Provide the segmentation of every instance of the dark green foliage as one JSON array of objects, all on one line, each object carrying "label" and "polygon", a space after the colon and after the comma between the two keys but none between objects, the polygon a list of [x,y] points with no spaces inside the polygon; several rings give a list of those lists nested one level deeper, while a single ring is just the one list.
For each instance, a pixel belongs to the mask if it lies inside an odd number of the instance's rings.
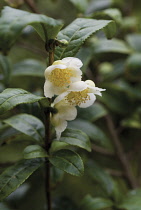
[{"label": "dark green foliage", "polygon": [[[106,0],[65,0],[33,1],[33,8],[24,2],[17,9],[11,7],[9,2],[14,0],[0,0],[0,6],[1,10],[0,27],[0,150],[0,204],[0,210],[23,210],[27,209],[46,210],[45,185],[45,168],[49,162],[51,166],[51,180],[53,210],[141,210],[141,191],[140,187],[141,179],[140,161],[141,157],[140,151],[141,127],[141,42],[140,11],[141,5],[140,1]],[[85,109],[77,108],[78,115],[76,119],[68,123],[68,128],[63,132],[59,141],[55,137],[54,127],[51,127],[51,136],[53,142],[48,152],[46,152],[45,138],[45,131],[43,113],[48,113],[49,101],[43,96],[44,76],[44,71],[48,65],[48,56],[55,42],[55,60],[70,56],[81,58],[83,65],[83,80],[92,79],[98,87],[105,88],[106,92],[102,92],[102,97],[96,96],[96,102],[91,106]],[[63,39],[68,42],[63,46],[58,44]],[[126,165],[122,164],[126,158]],[[116,139],[120,145],[116,144]],[[13,1],[19,3],[19,0]]]}]

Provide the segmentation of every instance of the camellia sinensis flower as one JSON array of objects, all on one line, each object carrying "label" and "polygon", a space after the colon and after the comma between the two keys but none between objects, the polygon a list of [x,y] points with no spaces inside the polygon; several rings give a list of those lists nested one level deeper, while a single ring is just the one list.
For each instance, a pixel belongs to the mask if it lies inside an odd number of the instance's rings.
[{"label": "camellia sinensis flower", "polygon": [[71,84],[66,92],[65,92],[61,94],[57,97],[56,98],[54,102],[57,103],[61,101],[64,101],[61,103],[69,104],[73,106],[78,106],[82,108],[86,108],[90,106],[94,103],[96,99],[96,95],[102,96],[101,91],[105,91],[106,90],[101,88],[95,87],[95,86],[94,82],[90,80],[86,80],[85,82],[83,81],[79,81]]},{"label": "camellia sinensis flower", "polygon": [[55,95],[58,95],[66,91],[69,86],[74,82],[82,80],[81,79],[82,72],[80,69],[82,66],[83,65],[81,61],[77,58],[69,57],[63,58],[65,59],[55,61],[54,63],[45,70],[45,78],[46,80],[44,86],[44,95],[49,98],[51,98]]},{"label": "camellia sinensis flower", "polygon": [[56,136],[59,141],[59,139],[60,137],[62,132],[66,129],[67,125],[67,121],[70,121],[75,119],[77,115],[77,109],[73,106],[67,103],[62,102],[64,101],[59,101],[61,102],[55,103],[54,102],[53,106],[57,111],[57,113],[51,114],[51,122],[52,124],[55,128],[56,132]]}]

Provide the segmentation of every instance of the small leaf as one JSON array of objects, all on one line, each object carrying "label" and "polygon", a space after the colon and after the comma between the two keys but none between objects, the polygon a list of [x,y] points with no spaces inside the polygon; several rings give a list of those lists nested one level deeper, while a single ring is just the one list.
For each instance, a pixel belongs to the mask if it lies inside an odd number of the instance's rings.
[{"label": "small leaf", "polygon": [[111,40],[101,39],[95,42],[94,43],[93,48],[94,46],[94,51],[96,54],[101,53],[110,53],[108,52],[112,53],[110,52],[114,53],[129,54],[133,51],[132,50],[125,42],[114,38],[114,39]]},{"label": "small leaf", "polygon": [[102,147],[107,149],[112,152],[114,151],[113,144],[112,146],[111,141],[101,129],[97,126],[93,124],[86,120],[80,119],[78,119],[69,123],[69,128],[77,129],[82,130],[88,135],[93,142]]},{"label": "small leaf", "polygon": [[89,47],[83,46],[83,48],[82,46],[76,55],[76,57],[83,61],[83,66],[81,68],[82,72],[85,73],[91,60],[92,58],[93,60],[93,47],[92,49],[89,45]]},{"label": "small leaf", "polygon": [[68,0],[79,10],[77,11],[84,12],[86,10],[88,3],[88,1],[86,0]]},{"label": "small leaf", "polygon": [[[102,96],[99,100],[103,102],[108,108],[116,113],[121,114],[128,114],[130,113],[132,109],[133,103],[132,104],[130,99],[129,101],[129,98],[127,94],[122,90],[118,84],[106,83],[108,84],[104,84],[104,86],[106,89],[105,93],[104,91],[102,95]],[[110,104],[109,102],[110,100]],[[130,107],[129,105],[130,103]]]},{"label": "small leaf", "polygon": [[127,118],[122,120],[121,125],[125,127],[133,128],[137,129],[141,129],[141,109],[140,108],[136,110],[131,116]]},{"label": "small leaf", "polygon": [[37,118],[31,115],[27,114],[21,114],[14,116],[3,121],[7,124],[19,131],[27,135],[32,137],[33,138],[38,141],[43,141],[44,131],[44,126],[42,122]]},{"label": "small leaf", "polygon": [[20,186],[32,173],[40,167],[43,162],[43,159],[39,158],[40,159],[27,160],[23,160],[18,163],[15,165],[10,167],[3,172],[0,176],[0,199],[1,201],[5,198]]},{"label": "small leaf", "polygon": [[33,14],[29,12],[24,11],[12,8],[6,6],[2,11],[2,15],[0,19],[0,46],[1,50],[6,51],[11,48],[20,35],[22,31],[27,25],[31,25],[35,29],[42,39],[44,41],[47,43],[50,39],[54,39],[62,27],[62,23],[59,21],[52,18],[48,17],[44,15],[37,14]]},{"label": "small leaf", "polygon": [[7,57],[8,56],[0,55],[0,70],[1,68],[3,73],[4,79],[3,78],[5,85],[8,85],[10,76],[11,74],[11,66],[9,61]]},{"label": "small leaf", "polygon": [[126,37],[126,39],[129,45],[136,51],[141,52],[141,35],[139,34],[128,34]]},{"label": "small leaf", "polygon": [[27,146],[24,150],[24,159],[41,158],[46,157],[48,156],[46,152],[41,146],[37,145],[31,145]]},{"label": "small leaf", "polygon": [[81,210],[103,210],[109,208],[113,206],[113,202],[110,200],[103,198],[93,198],[92,196],[88,195],[82,200],[82,201],[80,206]]},{"label": "small leaf", "polygon": [[103,9],[108,8],[112,5],[113,1],[111,0],[93,0],[95,1],[91,1],[87,10],[87,14],[91,13],[95,11],[98,11]]},{"label": "small leaf", "polygon": [[113,19],[116,23],[121,24],[122,20],[122,15],[119,9],[115,8],[109,8],[111,9],[107,9],[102,11],[95,12],[92,16],[93,18],[98,19]]},{"label": "small leaf", "polygon": [[70,129],[66,129],[62,134],[60,140],[58,141],[64,142],[70,145],[79,147],[85,149],[90,152],[91,150],[91,145],[88,137],[85,133],[80,130]]},{"label": "small leaf", "polygon": [[132,81],[141,81],[141,69],[140,71],[141,67],[141,53],[137,53],[130,55],[126,61],[126,74],[127,78],[128,78]]},{"label": "small leaf", "polygon": [[34,95],[29,92],[22,89],[12,88],[8,88],[4,90],[0,95],[0,114],[4,114],[3,113],[12,109],[16,106],[20,104],[29,103],[33,103],[41,100],[42,99],[44,98],[39,96]]},{"label": "small leaf", "polygon": [[121,203],[118,207],[118,209],[124,210],[122,209],[127,210],[139,210],[141,206],[141,198],[140,200],[141,196],[141,189],[136,189],[138,190],[133,190],[128,193],[128,194],[123,197],[122,205]]},{"label": "small leaf", "polygon": [[32,59],[28,59],[24,60],[20,62],[15,64],[13,68],[12,75],[12,76],[16,77],[14,76],[29,76],[40,77],[44,77],[44,72],[46,68],[46,65],[43,63],[39,61]]},{"label": "small leaf", "polygon": [[84,168],[82,160],[78,154],[73,151],[69,150],[68,150],[62,149],[64,150],[60,150],[56,152],[50,157],[49,156],[49,161],[56,167],[72,175],[79,176],[81,176],[83,174],[84,170]]},{"label": "small leaf", "polygon": [[54,140],[51,145],[50,152],[51,153],[55,152],[59,150],[65,149],[69,147],[69,143],[68,145],[67,143],[56,140]]},{"label": "small leaf", "polygon": [[56,48],[56,53],[55,51],[56,58],[57,60],[61,59],[65,57],[71,57],[75,56],[78,51],[85,41],[93,34],[98,31],[102,29],[104,29],[106,34],[107,35],[111,37],[111,35],[113,36],[115,32],[115,24],[113,21],[109,20],[99,20],[80,18],[78,18],[71,23],[71,24],[61,31],[59,33],[57,38],[59,39],[57,40],[66,39],[68,42],[68,46],[65,48]]},{"label": "small leaf", "polygon": [[113,179],[112,178],[109,174],[105,172],[103,168],[98,165],[95,161],[89,161],[87,164],[87,172],[92,180],[95,182],[99,183],[99,184],[104,192],[106,194],[110,196],[114,196],[114,188],[115,188]]}]

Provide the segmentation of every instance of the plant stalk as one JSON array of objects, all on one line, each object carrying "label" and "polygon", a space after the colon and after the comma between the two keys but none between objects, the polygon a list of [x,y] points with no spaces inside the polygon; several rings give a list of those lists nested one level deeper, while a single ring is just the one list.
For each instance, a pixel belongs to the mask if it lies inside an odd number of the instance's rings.
[{"label": "plant stalk", "polygon": [[[51,193],[51,188],[50,171],[50,164],[49,160],[46,161],[45,178],[45,184],[46,192],[47,208],[48,206],[47,210],[52,210]],[[49,152],[49,150],[51,146],[51,134],[50,130],[51,132],[50,117],[50,111],[48,110],[46,111],[44,111],[45,121],[45,148],[48,154]],[[49,51],[49,65],[53,65],[52,64],[54,61],[54,47],[53,49],[50,53]],[[49,105],[51,105],[51,99],[47,99],[49,100]]]},{"label": "plant stalk", "polygon": [[120,160],[122,168],[123,168],[125,176],[126,176],[126,180],[127,179],[130,186],[130,188],[134,189],[138,187],[135,177],[133,174],[130,163],[129,162],[126,156],[121,143],[117,133],[113,122],[110,116],[108,115],[104,118],[106,118],[107,124],[108,127],[112,137],[113,142],[115,146],[116,151],[118,159]]}]

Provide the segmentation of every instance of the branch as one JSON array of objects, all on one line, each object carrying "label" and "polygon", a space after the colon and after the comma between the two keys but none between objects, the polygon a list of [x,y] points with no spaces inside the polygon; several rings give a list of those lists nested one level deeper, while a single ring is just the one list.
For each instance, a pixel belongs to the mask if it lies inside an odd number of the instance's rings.
[{"label": "branch", "polygon": [[110,156],[114,156],[114,153],[110,151],[109,151],[106,149],[101,147],[94,144],[92,144],[92,150],[93,150],[104,155]]},{"label": "branch", "polygon": [[108,173],[112,176],[121,177],[125,177],[125,174],[121,171],[120,171],[113,169],[106,169],[107,173]]},{"label": "branch", "polygon": [[107,125],[111,134],[113,142],[114,143],[117,155],[117,157],[118,157],[120,161],[126,177],[132,189],[134,189],[138,187],[137,184],[136,180],[132,172],[131,166],[125,154],[121,143],[120,144],[120,140],[117,133],[113,122],[110,116],[108,114],[105,118],[107,122]]},{"label": "branch", "polygon": [[[52,210],[51,192],[51,179],[50,175],[51,177],[50,170],[50,164],[49,160],[47,160],[46,167],[46,176],[45,180],[46,194],[47,204],[48,210]],[[49,150],[51,146],[51,129],[50,116],[50,112],[51,111],[47,110],[45,112],[44,110],[45,124],[45,148],[47,152],[48,154],[49,152]],[[50,49],[49,56],[49,65],[53,65],[52,64],[54,61],[54,53],[55,47],[53,44],[52,49],[51,51]],[[52,101],[51,99],[47,99],[49,100],[49,104],[50,106]]]}]

